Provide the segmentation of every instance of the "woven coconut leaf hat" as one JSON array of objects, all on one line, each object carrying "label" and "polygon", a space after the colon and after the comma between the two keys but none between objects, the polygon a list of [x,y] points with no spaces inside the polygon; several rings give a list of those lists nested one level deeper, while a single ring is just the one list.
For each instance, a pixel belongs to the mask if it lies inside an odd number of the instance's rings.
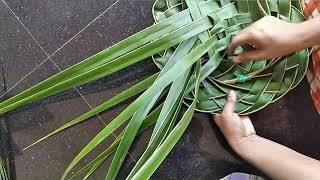
[{"label": "woven coconut leaf hat", "polygon": [[[241,114],[249,114],[259,110],[280,98],[293,88],[297,86],[306,73],[309,56],[308,50],[303,50],[287,56],[267,61],[263,60],[238,64],[234,64],[227,55],[227,49],[233,37],[250,24],[266,15],[271,15],[286,21],[297,23],[306,20],[301,12],[301,5],[299,1],[283,0],[241,0],[237,1],[223,0],[157,0],[152,8],[155,24],[47,79],[5,101],[0,103],[0,110],[2,114],[27,104],[109,75],[151,56],[160,71],[133,86],[79,117],[71,121],[32,144],[28,148],[67,128],[84,121],[132,97],[136,97],[134,101],[93,138],[73,160],[61,178],[65,180],[75,166],[119,127],[129,121],[121,133],[110,146],[92,161],[87,164],[77,172],[72,174],[70,178],[75,179],[80,177],[87,178],[108,158],[113,154],[113,159],[106,175],[106,179],[115,179],[130,148],[136,136],[148,128],[153,127],[153,131],[146,149],[126,179],[148,179],[169,153],[180,138],[192,119],[195,111],[210,113],[220,113],[226,101],[227,94],[231,89],[236,92],[238,99],[235,111]],[[238,54],[243,49],[237,48]]]}]

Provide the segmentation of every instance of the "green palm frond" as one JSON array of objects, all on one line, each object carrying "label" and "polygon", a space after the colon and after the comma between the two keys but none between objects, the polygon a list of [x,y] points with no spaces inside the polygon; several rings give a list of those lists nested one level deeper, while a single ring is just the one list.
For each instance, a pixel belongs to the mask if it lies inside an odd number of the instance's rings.
[{"label": "green palm frond", "polygon": [[[298,1],[284,0],[241,0],[237,1],[223,0],[156,0],[153,9],[155,24],[61,72],[9,99],[0,104],[0,113],[4,113],[27,104],[58,93],[76,86],[96,80],[121,70],[148,57],[152,58],[161,71],[123,92],[37,141],[33,145],[63,130],[110,108],[133,96],[140,94],[135,100],[88,143],[86,147],[77,155],[67,168],[62,178],[65,179],[73,168],[88,154],[126,121],[130,121],[119,137],[103,152],[96,159],[89,163],[69,179],[77,178],[81,176],[88,177],[114,152],[114,156],[105,179],[115,179],[130,148],[135,137],[143,131],[154,124],[154,128],[148,146],[126,179],[146,179],[150,177],[176,144],[189,124],[195,111],[210,113],[220,113],[226,101],[227,93],[232,90],[236,91],[238,98],[236,112],[243,114],[249,114],[257,111],[280,98],[299,84],[306,72],[309,54],[308,50],[303,50],[286,57],[282,57],[268,61],[264,60],[239,64],[233,64],[225,53],[233,36],[237,35],[242,29],[266,15],[272,15],[284,20],[297,23],[306,20],[301,12],[301,5]],[[183,110],[185,104],[187,109]]]},{"label": "green palm frond", "polygon": [[0,180],[9,180],[9,179],[6,169],[4,160],[0,157]]}]

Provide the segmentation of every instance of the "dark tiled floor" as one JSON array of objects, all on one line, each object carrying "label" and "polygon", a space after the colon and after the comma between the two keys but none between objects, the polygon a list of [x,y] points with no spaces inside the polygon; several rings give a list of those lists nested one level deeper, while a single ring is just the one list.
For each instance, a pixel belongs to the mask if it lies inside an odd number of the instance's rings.
[{"label": "dark tiled floor", "polygon": [[[68,67],[93,54],[152,24],[151,9],[153,0],[138,1],[122,0],[114,4],[117,0],[103,1],[96,0],[66,1],[25,1],[7,0],[7,5],[11,8],[12,13],[3,1],[0,2],[0,20],[1,26],[0,37],[1,83],[0,94],[2,99],[10,97],[57,72]],[[9,114],[2,118],[2,134],[7,128],[11,133],[11,139],[7,155],[11,160],[12,174],[17,180],[58,179],[70,161],[83,147],[100,130],[129,103],[125,103],[103,114],[68,130],[26,151],[21,151],[24,147],[70,120],[89,110],[89,105],[94,107],[139,81],[156,71],[155,67],[149,59],[128,68],[116,74],[77,88],[81,94],[73,89],[40,102],[25,107]],[[235,171],[259,173],[233,154],[209,116],[205,114],[197,114],[185,134],[168,157],[154,174],[153,179],[217,179]],[[312,105],[308,92],[308,86],[305,80],[300,86],[284,98],[252,116],[257,132],[263,136],[288,146],[307,155],[320,159],[320,147],[316,140],[319,136],[320,120]],[[147,142],[151,131],[149,130],[139,137],[130,153],[132,157],[128,157],[118,179],[123,179],[141,153]],[[109,162],[107,162],[92,179],[103,179],[103,175]],[[115,138],[111,137],[86,160],[91,158]],[[107,9],[113,4],[113,8]],[[6,90],[10,91],[4,94]],[[119,134],[118,130],[115,135]]]},{"label": "dark tiled floor", "polygon": [[117,0],[110,0],[106,1],[102,0],[83,0],[63,1],[59,0],[47,1],[29,1],[11,0],[6,1],[6,2],[19,18],[32,33],[37,40],[44,49],[50,54],[55,51],[68,40],[81,30],[95,18],[99,15],[115,2]]}]

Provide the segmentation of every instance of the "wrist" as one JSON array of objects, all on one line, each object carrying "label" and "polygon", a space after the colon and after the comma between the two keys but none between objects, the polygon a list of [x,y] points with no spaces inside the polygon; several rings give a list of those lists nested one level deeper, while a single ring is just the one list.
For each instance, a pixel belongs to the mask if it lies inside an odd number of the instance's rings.
[{"label": "wrist", "polygon": [[233,150],[241,157],[245,159],[247,159],[247,156],[250,155],[254,147],[256,147],[259,143],[261,140],[263,138],[255,134],[245,137],[242,138],[236,141],[232,142],[229,143]]},{"label": "wrist", "polygon": [[319,23],[320,18],[315,18],[298,24],[296,24],[296,28],[295,30],[296,32],[294,37],[299,37],[294,39],[297,39],[299,42],[294,46],[297,46],[299,48],[298,50],[309,48],[319,43],[320,33],[320,21]]}]

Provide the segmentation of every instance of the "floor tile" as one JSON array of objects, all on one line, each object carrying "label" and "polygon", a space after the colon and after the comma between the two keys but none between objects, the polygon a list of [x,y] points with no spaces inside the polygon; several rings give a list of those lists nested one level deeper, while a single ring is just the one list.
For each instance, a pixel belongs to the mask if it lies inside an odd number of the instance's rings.
[{"label": "floor tile", "polygon": [[2,27],[0,33],[0,40],[1,46],[0,46],[2,66],[4,70],[4,74],[6,77],[6,88],[9,89],[26,75],[30,72],[46,59],[45,53],[41,51],[41,50],[29,35],[27,32],[19,22],[7,8],[2,1],[0,4],[0,19]]},{"label": "floor tile", "polygon": [[[75,64],[83,59],[92,55],[137,32],[152,24],[151,8],[153,3],[152,1],[138,1],[120,0],[115,6],[102,16],[87,29],[83,32],[60,51],[51,58],[63,69]],[[96,106],[102,103],[126,89],[139,82],[147,77],[157,71],[157,69],[151,60],[148,59],[127,68],[119,72],[91,83],[79,87],[80,91],[92,106]],[[119,107],[111,109],[106,113],[101,114],[102,119],[108,123],[128,105],[128,101]],[[120,132],[118,129],[117,134]]]},{"label": "floor tile", "polygon": [[[23,148],[52,131],[71,120],[90,110],[88,106],[75,90],[69,90],[69,91],[50,97],[36,103],[31,104],[7,114],[6,119],[9,124],[13,142],[15,155],[15,163],[17,179],[58,179],[71,161],[90,140],[99,132],[104,128],[104,124],[96,117],[92,118],[88,121],[80,124],[61,133],[25,151],[22,150]],[[49,60],[41,66],[9,92],[8,95],[14,94],[44,79],[57,72],[54,65]],[[114,138],[111,136],[91,155],[87,157],[81,165],[94,157],[102,150],[109,145]],[[15,76],[9,71],[4,75],[9,76]],[[14,65],[19,66],[20,62]]]},{"label": "floor tile", "polygon": [[[4,92],[14,86],[16,83],[45,59],[45,55],[28,34],[23,27],[19,22],[12,14],[2,1],[0,3],[0,21],[1,25],[0,38],[0,47],[1,77],[1,98],[2,100],[14,95],[22,90],[17,88],[13,89],[8,93],[4,95]],[[13,148],[13,143],[9,140],[12,138],[11,127],[9,122],[7,118],[1,118],[1,131],[5,133],[6,140],[7,149],[6,147],[7,155],[10,161],[10,167],[12,178],[16,177],[15,176],[15,154]],[[22,83],[20,87],[26,88],[27,86],[23,87]],[[50,69],[51,72],[55,70]],[[7,80],[4,78],[7,77]]]},{"label": "floor tile", "polygon": [[[88,105],[83,100],[73,89],[64,93],[58,95],[24,107],[9,113],[2,119],[8,126],[11,135],[14,155],[13,159],[16,172],[16,179],[22,179],[26,180],[31,179],[58,179],[62,174],[64,170],[73,158],[104,126],[98,118],[94,117],[89,121],[69,129],[25,151],[22,150],[23,148],[69,121],[90,110]],[[0,12],[1,22],[4,28],[1,32],[1,64],[5,81],[1,86],[6,85],[6,88],[2,87],[2,96],[5,88],[10,89],[3,99],[8,98],[24,90],[58,72],[51,61],[47,61],[36,69],[37,65],[47,58],[42,51],[19,23],[1,1],[0,6]],[[109,144],[115,137],[110,137],[90,156],[83,161],[82,164],[91,159],[100,151]],[[24,76],[33,70],[36,70],[15,86]]]},{"label": "floor tile", "polygon": [[[86,122],[69,129],[27,150],[23,151],[22,149],[36,140],[59,127],[69,121],[77,117],[83,113],[89,110],[88,106],[83,101],[80,97],[78,97],[40,106],[36,106],[27,110],[8,115],[8,118],[11,124],[12,137],[16,148],[16,158],[15,156],[17,179],[58,179],[62,174],[67,166],[71,161],[80,151],[104,126],[97,118],[93,118]],[[96,151],[93,155],[89,156],[82,164],[83,165],[95,156],[100,151]],[[114,137],[111,137],[105,145],[110,144]],[[102,150],[103,146],[98,149]]]},{"label": "floor tile", "polygon": [[81,0],[63,1],[59,0],[45,1],[29,1],[9,0],[5,0],[9,6],[26,26],[31,32],[44,49],[50,54],[57,50],[57,49],[82,29],[96,17],[100,14],[116,1],[114,0],[107,0],[109,1],[101,0]]},{"label": "floor tile", "polygon": [[62,49],[58,53],[53,56],[53,60],[63,69],[70,66],[75,64],[88,57],[100,51],[105,49],[110,46],[149,26],[153,23],[151,12],[152,5],[152,1],[141,1],[137,0],[133,1],[127,0],[121,0],[107,12],[95,21],[92,25],[82,32]]},{"label": "floor tile", "polygon": [[[10,135],[8,127],[8,123],[4,118],[0,118],[0,158],[6,163],[7,167],[7,173],[10,174],[9,170],[12,169],[13,169],[13,173],[15,171],[14,168],[14,163],[8,163],[14,161],[9,161],[9,160],[14,158],[10,158],[15,155],[12,152],[11,154],[10,141]],[[0,61],[0,93],[1,95],[4,94],[4,86],[5,88],[3,73],[2,61]]]}]

